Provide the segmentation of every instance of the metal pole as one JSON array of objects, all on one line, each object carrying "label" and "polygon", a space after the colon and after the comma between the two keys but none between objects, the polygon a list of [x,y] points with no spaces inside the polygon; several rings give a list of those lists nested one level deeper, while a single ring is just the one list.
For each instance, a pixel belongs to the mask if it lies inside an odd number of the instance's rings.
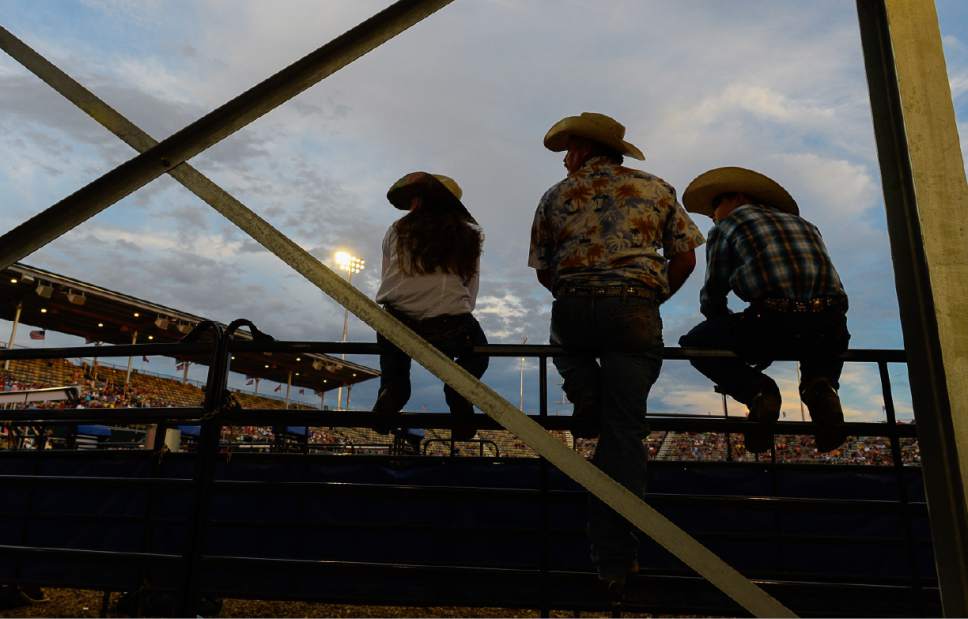
[{"label": "metal pole", "polygon": [[[520,371],[519,400],[520,402],[519,408],[523,413],[524,409],[524,381],[525,361],[525,357],[522,356],[519,363]],[[527,340],[527,336],[525,336],[522,341],[522,345],[526,344]]]},{"label": "metal pole", "polygon": [[944,615],[968,616],[968,391],[968,375],[963,369],[968,355],[968,298],[965,293],[968,264],[968,230],[963,223],[968,207],[968,192],[934,3],[929,0],[858,0],[857,7],[876,139],[908,369],[922,459],[922,467]]},{"label": "metal pole", "polygon": [[[124,383],[125,389],[129,382],[132,369],[133,355],[129,355],[128,360],[127,369]],[[135,345],[137,342],[138,331],[136,330],[133,332],[131,344]]]},{"label": "metal pole", "polygon": [[[14,346],[17,328],[18,326],[22,310],[22,304],[18,303],[15,310],[15,314],[7,347],[8,349],[12,349]],[[8,358],[4,363],[3,369],[6,371],[9,370],[10,362]]]},{"label": "metal pole", "polygon": [[[542,575],[542,593],[540,598],[542,603],[538,613],[542,617],[550,617],[551,595],[549,582],[551,534],[550,533],[549,479],[549,467],[547,459],[541,457],[540,466],[541,502],[540,512],[542,539],[540,562],[540,567]],[[547,420],[548,412],[547,389],[547,357],[539,357],[539,415],[543,420]],[[526,343],[526,336],[522,344]]]},{"label": "metal pole", "polygon": [[292,380],[292,372],[290,371],[287,376],[287,381],[285,399],[285,407],[288,408],[290,401],[290,395]]},{"label": "metal pole", "polygon": [[[344,320],[341,338],[341,342],[345,343],[347,341],[348,333],[348,323],[349,309],[344,307]],[[337,403],[336,410],[343,410],[343,387],[341,383],[337,391]],[[348,283],[352,283],[352,270],[349,269],[347,279]],[[341,354],[341,360],[345,360],[345,352]]]},{"label": "metal pole", "polygon": [[213,323],[209,325],[213,331],[215,346],[207,377],[203,407],[205,411],[195,455],[195,464],[193,473],[194,501],[192,518],[189,524],[189,539],[183,556],[185,563],[184,578],[181,593],[180,605],[181,617],[197,617],[197,608],[200,596],[201,563],[205,550],[209,519],[209,512],[219,444],[219,437],[222,425],[217,416],[224,406],[230,360],[229,345],[230,336],[220,326]]},{"label": "metal pole", "polygon": [[[5,269],[176,166],[202,152],[445,6],[453,0],[400,0],[392,5],[174,134],[146,152],[128,161],[0,237],[0,269]],[[5,49],[16,46],[7,30],[0,29],[0,43]]]},{"label": "metal pole", "polygon": [[920,571],[918,566],[917,547],[908,496],[906,475],[904,469],[900,440],[897,433],[897,423],[893,400],[890,378],[886,361],[879,361],[878,366],[885,414],[890,428],[890,437],[893,466],[897,488],[899,513],[900,521],[903,526],[911,575],[912,609],[918,616],[925,616],[922,591]]},{"label": "metal pole", "polygon": [[186,361],[183,361],[183,384],[187,384],[188,380],[188,375],[190,366],[190,362]]},{"label": "metal pole", "polygon": [[97,349],[100,345],[100,342],[94,342],[95,350],[92,362],[92,379],[95,380],[97,379],[97,372],[98,362]]},{"label": "metal pole", "polygon": [[799,362],[795,362],[796,373],[797,387],[798,398],[801,416],[801,421],[805,423],[805,418],[804,405],[802,400],[799,396],[799,385],[801,381],[801,375],[799,366]]}]

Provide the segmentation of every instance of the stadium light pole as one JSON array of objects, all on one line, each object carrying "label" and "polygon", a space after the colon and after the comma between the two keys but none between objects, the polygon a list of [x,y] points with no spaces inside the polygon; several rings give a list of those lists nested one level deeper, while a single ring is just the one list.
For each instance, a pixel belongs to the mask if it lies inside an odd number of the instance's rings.
[{"label": "stadium light pole", "polygon": [[[334,255],[334,260],[339,270],[345,272],[348,283],[352,284],[352,277],[354,273],[359,273],[364,269],[365,261],[345,251],[337,251]],[[349,311],[347,307],[344,307],[344,319],[342,333],[341,342],[346,343],[348,335],[348,319]],[[338,387],[337,396],[337,410],[343,409],[342,398],[343,387],[342,384]],[[350,388],[348,385],[347,390],[347,406],[349,402],[349,392]],[[345,352],[341,354],[341,360],[345,360]]]},{"label": "stadium light pole", "polygon": [[[15,344],[16,334],[22,311],[22,304],[18,303],[15,310],[15,314],[8,343],[7,348],[12,350]],[[3,370],[5,371],[9,370],[10,364],[10,360],[8,359],[4,361]]]},{"label": "stadium light pole", "polygon": [[[522,356],[519,361],[520,373],[519,396],[520,405],[519,407],[522,412],[524,411],[524,376],[526,364],[526,359]],[[527,336],[524,336],[522,340],[522,345],[527,344]]]}]

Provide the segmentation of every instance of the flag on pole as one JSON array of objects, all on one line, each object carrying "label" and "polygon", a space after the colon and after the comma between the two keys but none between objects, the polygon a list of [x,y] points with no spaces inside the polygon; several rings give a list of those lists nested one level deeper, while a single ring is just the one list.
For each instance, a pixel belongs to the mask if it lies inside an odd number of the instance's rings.
[{"label": "flag on pole", "polygon": [[279,392],[281,389],[281,384],[279,385],[277,385],[274,390],[275,392]]},{"label": "flag on pole", "polygon": [[30,331],[29,335],[30,339],[35,340],[45,340],[45,330],[33,330],[35,331]]}]

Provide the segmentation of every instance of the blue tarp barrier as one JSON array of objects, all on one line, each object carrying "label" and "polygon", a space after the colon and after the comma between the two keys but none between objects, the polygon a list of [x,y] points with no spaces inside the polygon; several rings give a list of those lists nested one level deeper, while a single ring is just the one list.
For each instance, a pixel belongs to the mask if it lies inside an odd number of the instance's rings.
[{"label": "blue tarp barrier", "polygon": [[110,436],[112,432],[110,427],[105,425],[79,425],[77,428],[77,433],[81,434],[97,436]]}]

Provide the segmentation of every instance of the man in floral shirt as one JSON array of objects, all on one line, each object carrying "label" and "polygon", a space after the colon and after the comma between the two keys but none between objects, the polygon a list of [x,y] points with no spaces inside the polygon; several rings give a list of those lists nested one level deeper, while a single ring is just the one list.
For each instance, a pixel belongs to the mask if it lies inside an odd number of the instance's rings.
[{"label": "man in floral shirt", "polygon": [[[569,176],[547,191],[538,205],[532,229],[529,265],[536,270],[538,281],[554,294],[550,343],[589,353],[585,356],[564,356],[553,359],[564,380],[563,389],[574,406],[572,433],[579,438],[600,436],[593,460],[600,469],[641,497],[645,492],[647,453],[642,443],[648,431],[645,419],[647,396],[661,369],[663,341],[659,305],[679,289],[695,266],[695,248],[705,240],[677,199],[674,188],[657,176],[621,166],[624,154],[642,160],[642,152],[624,139],[624,126],[602,114],[585,113],[555,123],[543,140],[551,151],[567,151],[564,161]],[[629,522],[594,498],[589,504],[589,531],[593,560],[607,586],[621,590],[629,573],[636,571],[637,539]]]}]

